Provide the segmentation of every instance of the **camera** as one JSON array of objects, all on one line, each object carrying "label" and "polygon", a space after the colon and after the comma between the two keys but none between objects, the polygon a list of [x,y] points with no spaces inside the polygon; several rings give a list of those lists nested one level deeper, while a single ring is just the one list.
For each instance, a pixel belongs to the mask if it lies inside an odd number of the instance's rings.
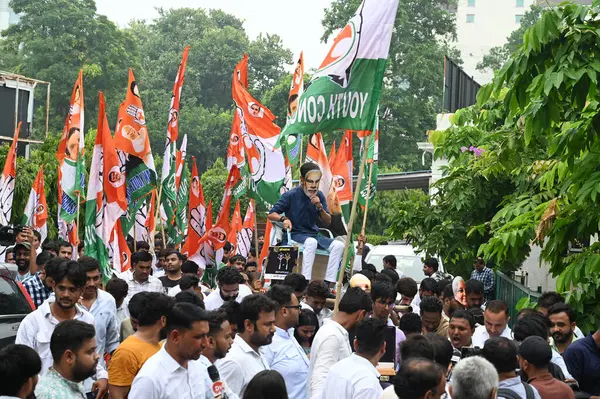
[{"label": "camera", "polygon": [[20,225],[4,225],[0,227],[0,246],[8,247],[14,245],[16,240],[16,235],[22,231],[24,226]]}]

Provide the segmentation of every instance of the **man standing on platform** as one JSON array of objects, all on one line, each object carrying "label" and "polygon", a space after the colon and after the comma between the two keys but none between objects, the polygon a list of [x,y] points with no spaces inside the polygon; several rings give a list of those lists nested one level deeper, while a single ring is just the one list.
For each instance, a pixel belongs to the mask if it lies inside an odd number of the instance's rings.
[{"label": "man standing on platform", "polygon": [[[271,210],[268,216],[269,220],[283,223],[283,227],[291,232],[291,240],[303,245],[302,268],[302,274],[310,281],[317,247],[328,250],[330,254],[325,277],[325,282],[334,283],[337,279],[337,274],[343,254],[344,243],[318,235],[319,231],[316,223],[318,218],[326,226],[331,225],[331,216],[328,210],[325,195],[319,191],[319,185],[322,175],[318,165],[311,163],[305,163],[301,168],[300,186],[293,189],[283,194],[280,199]],[[284,233],[284,245],[287,239]]]}]

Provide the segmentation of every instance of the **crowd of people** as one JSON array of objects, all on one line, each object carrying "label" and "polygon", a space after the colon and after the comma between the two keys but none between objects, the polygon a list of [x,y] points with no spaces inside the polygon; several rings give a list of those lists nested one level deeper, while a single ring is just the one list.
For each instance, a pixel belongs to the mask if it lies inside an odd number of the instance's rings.
[{"label": "crowd of people", "polygon": [[[17,263],[17,275],[37,308],[20,323],[15,344],[0,349],[0,397],[27,398],[33,394],[39,399],[110,398],[349,399],[559,399],[600,397],[600,329],[586,336],[578,329],[573,311],[558,292],[543,293],[535,309],[523,309],[511,323],[508,305],[495,297],[495,274],[481,258],[475,259],[470,279],[445,274],[434,257],[423,261],[423,279],[419,282],[398,272],[395,256],[385,256],[380,272],[360,254],[353,264],[353,271],[336,297],[333,288],[340,265],[340,241],[321,239],[315,221],[332,220],[324,197],[318,189],[321,173],[314,163],[301,167],[301,186],[284,194],[269,215],[269,219],[289,230],[293,243],[305,245],[299,273],[290,273],[266,287],[257,268],[256,247],[246,257],[236,254],[233,244],[226,243],[221,264],[204,268],[156,239],[153,254],[147,242],[132,243],[131,269],[114,276],[104,286],[99,261],[84,255],[82,244],[75,255],[67,242],[47,243],[40,247],[39,236],[27,227],[17,234],[15,246],[6,252],[5,261]],[[312,279],[312,263],[317,247],[331,252],[324,280]],[[334,299],[338,306],[332,311]]]},{"label": "crowd of people", "polygon": [[[334,296],[327,281],[309,281],[301,273],[292,273],[266,289],[250,281],[256,262],[226,251],[223,263],[212,275],[174,249],[163,249],[158,239],[156,257],[144,243],[136,243],[139,250],[132,255],[132,268],[103,285],[99,261],[82,255],[75,261],[61,243],[51,243],[35,249],[35,269],[27,269],[23,284],[37,308],[24,319],[17,332],[16,343],[0,350],[0,395],[12,397],[73,398],[109,397],[114,398],[362,398],[451,398],[458,399],[567,398],[600,396],[600,330],[585,337],[577,327],[573,311],[560,295],[552,291],[541,296],[537,309],[522,309],[511,330],[508,306],[493,297],[494,277],[490,279],[485,266],[477,259],[470,280],[441,273],[436,259],[426,259],[423,266],[424,278],[420,283],[397,274],[395,257],[386,257],[382,272],[367,264],[347,282],[336,313],[329,306]],[[20,273],[28,267],[30,258],[19,252],[14,258]],[[12,250],[18,253],[30,238],[27,231]]]}]

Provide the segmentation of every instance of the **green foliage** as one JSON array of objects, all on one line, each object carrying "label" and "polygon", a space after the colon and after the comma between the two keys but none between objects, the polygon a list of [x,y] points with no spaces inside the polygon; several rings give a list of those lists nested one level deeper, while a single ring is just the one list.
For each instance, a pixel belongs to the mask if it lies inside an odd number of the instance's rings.
[{"label": "green foliage", "polygon": [[[450,256],[450,263],[457,267],[477,253],[494,262],[501,271],[509,271],[517,269],[529,253],[530,244],[542,246],[541,260],[550,265],[551,275],[558,277],[557,288],[578,313],[578,323],[585,331],[600,326],[600,303],[596,300],[600,293],[600,243],[585,246],[600,230],[600,136],[596,133],[600,127],[600,94],[597,89],[600,66],[600,1],[595,0],[592,7],[566,3],[559,7],[545,9],[536,23],[525,32],[522,44],[497,73],[494,81],[480,90],[477,105],[459,112],[454,117],[454,126],[446,131],[433,133],[430,138],[436,147],[435,156],[451,160],[443,178],[437,184],[438,193],[432,196],[429,213],[421,203],[407,216],[400,216],[391,222],[393,236],[408,235],[420,249]],[[471,146],[485,150],[480,156],[467,149]],[[572,245],[583,247],[580,252],[569,251]]]},{"label": "green foliage", "polygon": [[[420,152],[415,144],[424,140],[424,133],[435,125],[435,116],[440,110],[442,102],[443,72],[443,56],[447,55],[460,62],[458,53],[450,44],[456,35],[455,16],[449,12],[435,0],[400,0],[395,25],[380,104],[380,137],[379,158],[382,165],[397,165],[403,170],[422,170]],[[360,4],[360,0],[334,0],[325,14],[323,25],[325,29],[323,40],[329,39],[334,32],[344,26]]]}]

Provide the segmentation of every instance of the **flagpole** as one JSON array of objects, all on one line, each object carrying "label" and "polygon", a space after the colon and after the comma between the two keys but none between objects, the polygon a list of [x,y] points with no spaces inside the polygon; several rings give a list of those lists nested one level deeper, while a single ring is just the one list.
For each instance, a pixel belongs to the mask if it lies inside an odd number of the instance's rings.
[{"label": "flagpole", "polygon": [[136,227],[137,221],[134,214],[133,236],[134,240],[133,241],[134,252],[137,252],[137,242]]},{"label": "flagpole", "polygon": [[79,192],[77,196],[77,205],[76,224],[77,233],[76,240],[76,244],[78,245],[80,241],[79,238],[79,229],[80,223],[79,225],[80,213],[80,203],[81,193]]},{"label": "flagpole", "polygon": [[[374,161],[373,161],[370,168],[369,173],[366,196],[362,227],[361,230],[361,235],[364,236],[366,231],[367,216],[368,212],[369,203],[371,192],[371,185],[372,181],[373,165]],[[358,243],[357,251],[359,255],[363,255],[362,254],[364,243],[363,241],[359,240]]]},{"label": "flagpole", "polygon": [[[255,202],[252,198],[250,201],[253,209],[254,235],[254,241],[256,254],[257,260],[260,256],[259,252],[258,237],[258,227],[257,223],[256,214],[257,211]],[[258,268],[258,263],[257,266]]]},{"label": "flagpole", "polygon": [[350,241],[349,237],[350,237],[353,227],[354,221],[356,217],[358,201],[360,192],[360,188],[367,158],[368,149],[371,141],[371,136],[376,133],[374,131],[372,134],[367,136],[365,140],[365,144],[363,148],[363,153],[361,158],[361,162],[357,179],[356,189],[354,195],[352,207],[347,229],[347,238],[344,245],[344,249],[342,263],[344,270],[339,273],[336,289],[336,294],[334,310],[334,314],[337,313],[342,292],[343,280],[345,273],[345,265],[347,264]]}]

